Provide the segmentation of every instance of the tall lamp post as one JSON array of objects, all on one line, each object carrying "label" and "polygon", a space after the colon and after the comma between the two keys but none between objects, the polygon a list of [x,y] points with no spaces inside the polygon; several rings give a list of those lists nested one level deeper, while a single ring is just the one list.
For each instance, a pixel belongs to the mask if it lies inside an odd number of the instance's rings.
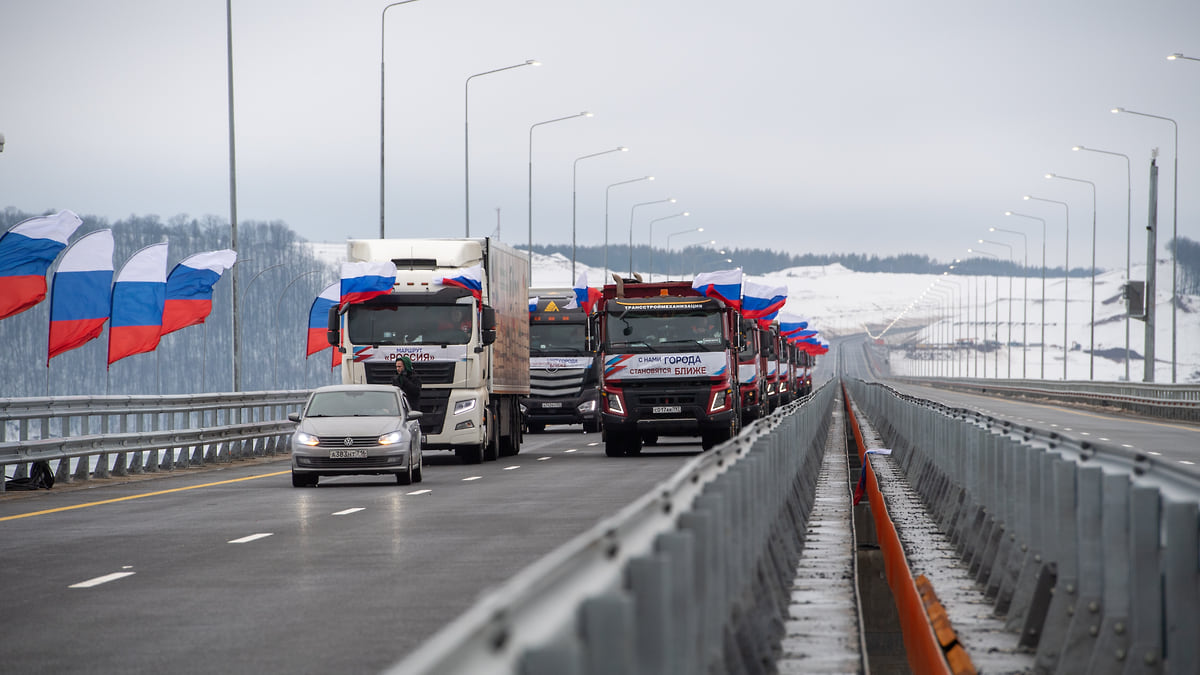
[{"label": "tall lamp post", "polygon": [[1070,270],[1069,265],[1069,205],[1065,202],[1026,195],[1022,199],[1055,203],[1063,206],[1065,210],[1065,234],[1064,239],[1065,243],[1064,266],[1064,323],[1063,327],[1064,339],[1064,346],[1063,380],[1067,381],[1067,362],[1069,353],[1068,332],[1068,291]]},{"label": "tall lamp post", "polygon": [[1200,58],[1186,56],[1181,53],[1174,53],[1167,56],[1167,60],[1185,60],[1196,61],[1200,62]]},{"label": "tall lamp post", "polygon": [[[240,253],[238,246],[238,232],[236,175],[234,80],[232,22],[232,0],[226,0],[227,20],[227,90],[228,112],[230,211],[231,243],[230,248],[236,252]],[[233,390],[237,392],[241,391],[240,350],[240,318],[238,284],[239,272],[235,267],[231,271],[231,293],[232,297],[231,316],[232,350],[232,370]],[[0,150],[3,145],[3,137],[0,135]]]},{"label": "tall lamp post", "polygon": [[573,165],[572,188],[572,246],[571,269],[571,284],[576,281],[575,271],[576,267],[576,236],[577,174],[578,164],[582,160],[618,152],[627,152],[629,148],[622,146],[613,149],[581,156],[575,159]]},{"label": "tall lamp post", "polygon": [[1093,200],[1093,214],[1091,262],[1090,332],[1089,369],[1089,379],[1094,381],[1095,323],[1095,294],[1096,272],[1096,186],[1094,182],[1083,179],[1073,178],[1050,173],[1045,175],[1047,179],[1060,179],[1080,183],[1088,184],[1091,188]]},{"label": "tall lamp post", "polygon": [[649,221],[648,228],[648,243],[650,251],[649,266],[650,281],[653,281],[653,229],[654,223],[664,220],[680,217],[686,217],[691,214],[686,211],[662,217]]},{"label": "tall lamp post", "polygon": [[464,86],[464,180],[465,188],[464,192],[465,208],[465,236],[470,237],[469,185],[469,85],[474,78],[527,66],[538,66],[542,64],[535,60],[526,60],[525,62],[474,74],[466,78]]},{"label": "tall lamp post", "polygon": [[[997,302],[995,312],[995,317],[997,344],[999,341],[999,282],[997,274],[995,288]],[[983,314],[984,330],[983,337],[985,349],[987,340],[986,327],[986,313],[987,293],[986,274],[984,277],[984,293]],[[968,248],[969,253],[985,255],[995,259],[1000,260],[1000,256],[994,253],[980,249]],[[994,379],[999,379],[998,370],[999,349],[997,355],[994,359]],[[986,376],[986,348],[984,354],[984,376]]]},{"label": "tall lamp post", "polygon": [[637,207],[663,203],[676,203],[676,198],[666,198],[668,199],[658,200],[636,204],[631,209],[629,232],[629,274],[632,279],[633,273],[633,237],[634,215]]},{"label": "tall lamp post", "polygon": [[[1085,151],[1120,157],[1124,158],[1127,170],[1127,214],[1126,283],[1131,282],[1131,161],[1129,156],[1122,153],[1085,147],[1080,145],[1072,147],[1073,151]],[[1125,380],[1129,382],[1130,376],[1130,316],[1126,311],[1125,320]]]},{"label": "tall lamp post", "polygon": [[576,114],[557,118],[536,123],[530,126],[529,135],[528,193],[528,248],[529,266],[528,275],[530,280],[532,280],[532,208],[533,134],[535,128],[545,125],[581,117],[593,117],[591,112],[585,111]]},{"label": "tall lamp post", "polygon": [[1040,353],[1041,357],[1040,374],[1040,379],[1045,379],[1045,329],[1046,325],[1045,320],[1046,294],[1046,222],[1044,218],[1009,211],[1005,211],[1005,216],[1014,216],[1037,220],[1041,222],[1042,232],[1041,294],[1041,346]]},{"label": "tall lamp post", "polygon": [[282,299],[290,287],[303,278],[311,275],[325,272],[327,270],[318,269],[302,273],[291,280],[280,293],[276,305],[274,317],[275,321],[274,348],[276,358],[272,359],[273,371],[273,386],[278,389],[278,365],[280,351],[278,345],[279,335],[281,331],[279,325],[279,318]]},{"label": "tall lamp post", "polygon": [[990,227],[988,231],[995,232],[1000,232],[1017,235],[1021,237],[1023,241],[1024,253],[1024,260],[1022,268],[1023,272],[1023,287],[1022,336],[1023,343],[1022,350],[1022,379],[1027,379],[1026,369],[1027,363],[1027,310],[1028,296],[1027,292],[1028,252],[1027,238],[1024,232],[994,227]]},{"label": "tall lamp post", "polygon": [[384,7],[381,12],[381,65],[380,69],[381,77],[380,135],[380,239],[385,238],[385,154],[384,150],[385,128],[385,88],[384,63],[386,16],[387,10],[393,7],[411,3],[417,0],[402,0],[398,2],[394,2]]},{"label": "tall lamp post", "polygon": [[[1012,378],[1011,358],[1012,354],[1011,346],[1012,334],[1012,275],[1010,270],[1010,275],[1008,306],[1008,332],[1007,349],[1008,363],[1007,374],[1008,380]],[[983,239],[979,239],[978,243],[998,246],[1002,246],[1008,249],[1010,265],[1015,265],[1013,258],[1014,252],[1013,247],[1007,243]],[[997,298],[999,301],[999,290],[997,285]],[[997,304],[997,314],[999,309]]]},{"label": "tall lamp post", "polygon": [[605,217],[604,240],[604,275],[607,279],[609,272],[608,258],[609,238],[609,208],[611,189],[618,186],[644,181],[651,181],[655,180],[655,176],[643,176],[643,177],[622,181],[608,185],[606,189],[605,198]]},{"label": "tall lamp post", "polygon": [[697,227],[678,231],[668,234],[667,239],[667,249],[666,249],[668,257],[667,277],[668,281],[670,277],[670,264],[671,240],[674,236],[696,232],[704,232],[704,227]]},{"label": "tall lamp post", "polygon": [[[1178,302],[1177,279],[1177,264],[1178,232],[1177,228],[1178,184],[1178,124],[1174,119],[1162,116],[1138,112],[1119,107],[1112,109],[1112,113],[1124,113],[1167,121],[1173,125],[1174,133],[1173,203],[1172,256],[1172,369],[1172,383],[1177,383],[1177,318]],[[1148,302],[1154,302],[1154,298],[1149,298]],[[1182,57],[1181,53],[1172,56]],[[1187,58],[1191,60],[1200,60]]]}]

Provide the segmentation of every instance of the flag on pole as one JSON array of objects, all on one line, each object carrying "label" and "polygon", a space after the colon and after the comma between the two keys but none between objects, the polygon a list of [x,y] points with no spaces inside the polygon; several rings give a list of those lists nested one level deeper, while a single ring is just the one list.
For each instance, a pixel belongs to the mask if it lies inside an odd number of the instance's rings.
[{"label": "flag on pole", "polygon": [[168,243],[164,242],[145,247],[133,254],[126,262],[117,276],[112,289],[112,305],[109,334],[108,365],[128,356],[153,351],[157,348],[162,331],[162,322],[166,292],[166,267],[168,252]]},{"label": "flag on pole", "polygon": [[340,298],[340,306],[363,302],[375,297],[391,293],[395,284],[396,270],[394,263],[388,262],[346,262],[341,264]]},{"label": "flag on pole", "polygon": [[747,280],[743,282],[742,315],[747,318],[757,320],[761,327],[769,327],[770,323],[778,314],[786,302],[788,293],[786,286],[769,286]]},{"label": "flag on pole", "polygon": [[52,279],[48,339],[47,367],[51,358],[61,353],[74,349],[99,336],[110,314],[114,243],[111,229],[101,229],[83,236],[66,249]]},{"label": "flag on pole", "polygon": [[798,316],[785,313],[781,313],[778,317],[781,335],[791,335],[808,327],[809,321],[807,317]]},{"label": "flag on pole", "polygon": [[[325,288],[315,299],[310,307],[307,339],[306,358],[331,346],[327,339],[329,310],[339,304],[339,283],[334,283]],[[335,349],[336,354],[340,357],[340,351]],[[340,358],[334,359],[340,362]]]},{"label": "flag on pole", "polygon": [[435,274],[433,280],[434,284],[442,284],[468,289],[477,300],[481,300],[482,293],[483,270],[481,265],[476,265],[466,268],[461,268],[449,275]]},{"label": "flag on pole", "polygon": [[583,270],[578,277],[573,288],[575,296],[575,307],[583,308],[586,314],[594,313],[596,304],[600,299],[602,295],[600,290],[592,287],[588,286],[587,271]]},{"label": "flag on pole", "polygon": [[696,274],[691,287],[707,297],[711,297],[719,299],[729,306],[740,309],[741,305],[742,279],[742,268]]},{"label": "flag on pole", "polygon": [[82,222],[76,214],[67,209],[54,215],[31,218],[15,225],[0,237],[0,320],[19,313],[41,302],[46,296],[46,272],[53,261],[67,245],[69,239]]},{"label": "flag on pole", "polygon": [[212,308],[213,287],[224,271],[230,269],[236,261],[237,255],[233,250],[226,249],[195,254],[183,260],[173,268],[166,281],[166,292],[162,320],[162,334],[166,335],[182,328],[204,322]]}]

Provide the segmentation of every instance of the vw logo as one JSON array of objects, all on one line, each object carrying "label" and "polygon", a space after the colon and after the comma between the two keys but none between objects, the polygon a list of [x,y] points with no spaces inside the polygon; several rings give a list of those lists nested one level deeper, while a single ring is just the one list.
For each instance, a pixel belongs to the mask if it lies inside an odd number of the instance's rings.
[{"label": "vw logo", "polygon": [[353,445],[353,440],[351,437],[347,437],[343,439],[343,444],[348,447]]}]

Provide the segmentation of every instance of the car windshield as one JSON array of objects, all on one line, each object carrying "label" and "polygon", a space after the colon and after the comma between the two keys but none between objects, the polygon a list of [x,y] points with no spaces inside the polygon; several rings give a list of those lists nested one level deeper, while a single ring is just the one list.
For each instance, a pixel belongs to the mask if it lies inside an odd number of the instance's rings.
[{"label": "car windshield", "polygon": [[629,349],[636,351],[640,348],[655,352],[670,351],[722,351],[725,344],[721,315],[715,312],[693,311],[688,312],[670,311],[614,311],[608,316],[607,329],[607,352]]},{"label": "car windshield", "polygon": [[394,305],[378,306],[355,304],[350,307],[347,321],[348,339],[352,344],[365,345],[467,344],[471,338],[473,305]]},{"label": "car windshield", "polygon": [[578,355],[586,353],[586,345],[585,326],[581,324],[553,323],[544,323],[539,322],[530,324],[530,355],[548,354],[563,355],[563,354]]},{"label": "car windshield", "polygon": [[393,417],[399,416],[400,412],[397,394],[389,391],[342,391],[317,392],[312,395],[307,406],[305,416],[312,417],[388,416]]}]

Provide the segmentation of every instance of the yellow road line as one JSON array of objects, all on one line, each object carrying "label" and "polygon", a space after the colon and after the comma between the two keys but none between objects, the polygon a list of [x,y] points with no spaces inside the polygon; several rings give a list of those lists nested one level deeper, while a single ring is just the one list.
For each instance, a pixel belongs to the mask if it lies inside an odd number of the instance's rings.
[{"label": "yellow road line", "polygon": [[66,511],[114,503],[196,489],[240,482],[266,477],[278,476],[290,473],[290,469],[286,471],[282,471],[210,483],[153,492],[111,499],[74,505],[10,516],[0,517],[0,522],[11,520]]}]

